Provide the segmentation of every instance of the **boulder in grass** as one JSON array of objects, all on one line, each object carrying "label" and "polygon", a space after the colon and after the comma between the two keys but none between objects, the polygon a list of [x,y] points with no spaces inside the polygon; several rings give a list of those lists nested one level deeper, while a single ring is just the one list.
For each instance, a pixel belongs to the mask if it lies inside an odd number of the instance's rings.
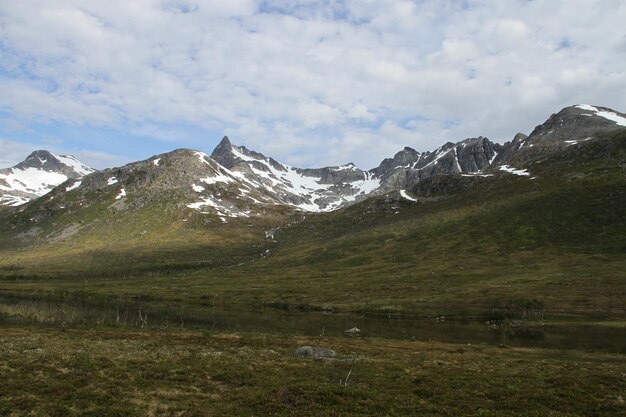
[{"label": "boulder in grass", "polygon": [[301,346],[295,350],[295,356],[303,358],[309,358],[307,357],[316,358],[334,358],[336,355],[335,351],[326,348],[310,346]]}]

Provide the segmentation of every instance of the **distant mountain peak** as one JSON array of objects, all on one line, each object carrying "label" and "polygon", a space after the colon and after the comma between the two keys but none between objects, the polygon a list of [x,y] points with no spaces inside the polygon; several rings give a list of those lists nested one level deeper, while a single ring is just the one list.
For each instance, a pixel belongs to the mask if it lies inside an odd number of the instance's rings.
[{"label": "distant mountain peak", "polygon": [[229,136],[224,136],[216,147],[211,154],[211,158],[216,161],[221,165],[227,168],[230,168],[235,165],[236,157],[233,152],[233,147],[228,137]]},{"label": "distant mountain peak", "polygon": [[46,150],[36,150],[27,156],[25,160],[10,168],[0,169],[0,205],[8,205],[15,206],[20,205],[45,194],[58,185],[71,178],[79,178],[95,171],[95,170],[82,163],[70,155],[58,155]]},{"label": "distant mountain peak", "polygon": [[507,142],[493,164],[494,168],[505,164],[518,166],[527,162],[541,159],[549,154],[560,151],[566,147],[583,141],[587,141],[599,137],[600,134],[626,128],[626,115],[607,107],[578,104],[563,108],[558,112],[553,114],[543,123],[537,126],[528,136],[518,133],[511,142]]}]

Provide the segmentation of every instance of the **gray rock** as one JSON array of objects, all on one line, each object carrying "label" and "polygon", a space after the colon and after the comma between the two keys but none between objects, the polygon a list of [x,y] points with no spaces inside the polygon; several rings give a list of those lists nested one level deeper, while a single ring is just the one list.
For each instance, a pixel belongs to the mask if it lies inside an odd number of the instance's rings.
[{"label": "gray rock", "polygon": [[466,139],[457,143],[448,142],[433,152],[418,153],[410,148],[406,148],[391,159],[386,159],[376,168],[369,172],[381,176],[381,187],[375,192],[379,194],[386,193],[400,189],[410,189],[423,180],[439,175],[462,174],[475,174],[487,170],[502,147],[486,138],[479,137]]},{"label": "gray rock", "polygon": [[402,168],[409,168],[419,161],[421,154],[415,150],[409,147],[406,147],[402,150],[395,154],[393,158],[387,158],[382,161],[378,167],[371,170],[372,173],[378,176],[382,176],[382,175],[399,167]]},{"label": "gray rock", "polygon": [[298,357],[305,358],[334,358],[336,355],[335,351],[326,348],[310,346],[301,346],[295,350],[294,354]]}]

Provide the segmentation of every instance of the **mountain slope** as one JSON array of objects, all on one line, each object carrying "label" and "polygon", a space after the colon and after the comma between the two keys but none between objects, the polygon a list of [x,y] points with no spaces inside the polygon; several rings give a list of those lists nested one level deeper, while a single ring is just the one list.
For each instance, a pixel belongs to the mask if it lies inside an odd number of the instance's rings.
[{"label": "mountain slope", "polygon": [[604,107],[581,104],[564,108],[556,114],[551,115],[549,119],[534,129],[529,136],[518,134],[512,141],[505,144],[502,151],[494,161],[494,166],[509,165],[523,165],[528,161],[538,160],[553,153],[562,151],[566,148],[581,142],[591,140],[600,134],[626,129],[626,114]]},{"label": "mountain slope", "polygon": [[[568,133],[569,119],[562,125],[552,117],[529,136],[517,135],[514,141],[501,147],[481,137],[447,144],[434,152],[420,153],[408,147],[368,173],[349,166],[306,170],[291,167],[223,140],[211,157],[198,151],[179,150],[65,182],[44,197],[0,213],[0,288],[36,288],[39,280],[57,280],[64,286],[91,292],[93,280],[83,284],[83,279],[119,278],[111,288],[104,283],[96,290],[108,295],[130,294],[200,303],[209,294],[222,302],[309,308],[329,307],[378,313],[408,312],[426,314],[487,314],[509,303],[542,302],[550,312],[623,316],[626,219],[626,130],[614,121],[605,124],[582,108],[572,109],[574,120],[588,121],[583,142],[575,131]],[[355,194],[355,183],[369,175],[381,185],[366,194]],[[313,210],[325,210],[324,201],[341,202],[335,210],[319,213],[302,210],[310,204]],[[13,279],[25,283],[4,285]]]},{"label": "mountain slope", "polygon": [[45,194],[58,185],[71,178],[79,178],[95,171],[69,155],[56,155],[46,150],[39,150],[33,152],[23,161],[11,168],[0,169],[0,205],[18,206]]},{"label": "mountain slope", "polygon": [[[396,193],[373,198],[344,209],[310,218],[277,233],[273,255],[245,273],[253,276],[274,276],[269,282],[285,304],[343,307],[381,313],[386,312],[420,311],[431,314],[462,314],[497,311],[507,304],[539,300],[549,312],[624,316],[624,286],[626,218],[626,129],[569,147],[561,153],[533,165],[536,179],[496,171],[492,177],[435,176],[416,185],[411,191],[417,201],[410,201]],[[268,291],[265,296],[270,303],[277,299]]]}]

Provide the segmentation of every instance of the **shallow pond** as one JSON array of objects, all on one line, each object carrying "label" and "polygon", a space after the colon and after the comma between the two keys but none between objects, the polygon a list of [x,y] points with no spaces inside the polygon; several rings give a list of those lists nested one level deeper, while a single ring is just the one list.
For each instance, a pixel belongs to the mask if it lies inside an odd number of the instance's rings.
[{"label": "shallow pond", "polygon": [[[613,352],[626,354],[626,327],[586,323],[551,323],[514,326],[498,323],[489,327],[484,321],[475,321],[396,318],[350,314],[327,314],[319,312],[297,312],[272,309],[242,310],[232,310],[214,307],[188,309],[178,308],[158,308],[145,304],[119,304],[97,305],[79,301],[65,302],[50,300],[8,298],[0,296],[0,323],[46,323],[52,325],[89,327],[100,326],[113,326],[168,329],[175,328],[189,328],[204,329],[210,332],[249,331],[287,335],[320,336],[365,337],[473,344],[500,345]],[[361,331],[353,335],[345,332],[355,327]]]}]

